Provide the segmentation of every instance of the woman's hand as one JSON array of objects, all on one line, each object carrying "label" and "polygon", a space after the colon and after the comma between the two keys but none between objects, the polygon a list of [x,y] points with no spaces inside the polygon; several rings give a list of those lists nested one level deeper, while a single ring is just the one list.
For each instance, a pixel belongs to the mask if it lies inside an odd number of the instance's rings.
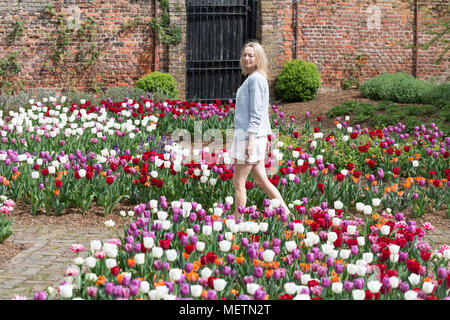
[{"label": "woman's hand", "polygon": [[254,148],[254,141],[256,134],[252,132],[250,132],[249,135],[248,144],[247,144],[245,152],[246,156],[250,158],[252,156]]},{"label": "woman's hand", "polygon": [[246,155],[249,159],[252,156],[254,147],[253,142],[254,141],[249,141],[249,143],[247,145],[245,152]]}]

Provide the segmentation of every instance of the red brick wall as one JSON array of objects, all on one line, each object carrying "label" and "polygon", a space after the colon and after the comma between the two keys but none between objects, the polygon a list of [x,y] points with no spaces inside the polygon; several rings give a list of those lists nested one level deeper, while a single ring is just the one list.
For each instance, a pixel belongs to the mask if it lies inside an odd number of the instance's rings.
[{"label": "red brick wall", "polygon": [[[56,0],[52,1],[34,0],[21,1],[13,0],[0,0],[0,10],[2,17],[0,21],[0,58],[4,58],[11,52],[17,52],[21,70],[18,78],[27,88],[42,87],[59,89],[76,88],[80,89],[98,86],[123,86],[132,85],[141,76],[151,71],[155,65],[153,33],[150,27],[146,24],[154,14],[154,1],[94,0],[90,1],[78,0],[72,1]],[[69,32],[69,45],[64,49],[65,55],[58,64],[52,61],[56,49],[55,42],[58,36],[64,34],[58,27],[58,16],[64,14],[68,22],[74,20],[79,22],[78,27],[86,23],[89,16],[95,22],[97,26],[97,35],[93,41],[84,41],[80,38],[75,23],[75,30]],[[76,67],[75,60],[79,51],[87,62],[90,56],[89,51],[90,46],[95,44],[101,53],[92,65],[87,65],[79,71]],[[14,26],[14,21],[23,21],[24,32],[10,46],[7,42],[7,38]],[[163,69],[166,54],[163,46],[158,46],[157,51],[156,69]],[[56,16],[47,14],[45,8],[49,5],[53,5]],[[131,25],[136,18],[141,19],[137,25]]]},{"label": "red brick wall", "polygon": [[[155,45],[153,32],[146,23],[154,16],[156,0],[49,0],[0,0],[0,58],[5,58],[10,52],[17,52],[21,70],[17,78],[28,88],[39,87],[61,89],[76,88],[80,89],[107,86],[131,86],[141,76],[153,70],[169,72],[178,80],[181,98],[184,94],[185,78],[185,34],[180,45],[171,46]],[[310,61],[317,65],[322,77],[321,91],[338,90],[356,62],[356,56],[361,55],[363,64],[360,77],[361,81],[385,72],[413,72],[413,51],[403,47],[413,41],[413,19],[412,0],[311,0],[297,1],[297,11],[292,0],[260,0],[260,37],[269,59],[272,85],[281,69],[283,62],[296,57]],[[53,5],[57,14],[63,13],[70,17],[78,15],[82,26],[90,16],[98,25],[98,35],[93,43],[86,43],[76,36],[77,31],[72,32],[63,63],[59,65],[51,62],[55,49],[54,42],[58,33],[58,20],[43,13],[47,5]],[[434,45],[429,51],[418,50],[417,76],[425,80],[437,75],[442,80],[449,77],[449,53],[439,66],[433,63],[442,48]],[[102,54],[93,64],[80,71],[74,62],[77,52],[86,52],[91,44],[96,44]],[[185,3],[181,0],[170,0],[171,21],[185,30]],[[421,44],[431,37],[425,33],[432,19],[421,6],[418,18],[418,39]],[[10,45],[6,42],[16,20],[23,21],[25,32]],[[141,19],[139,24],[121,33],[120,29],[133,22],[135,18]],[[445,3],[445,0],[435,1],[418,0],[430,6],[434,3]]]},{"label": "red brick wall", "polygon": [[[322,91],[339,89],[342,81],[348,76],[350,71],[355,65],[358,55],[362,56],[361,81],[385,72],[413,72],[413,51],[404,47],[413,42],[413,31],[412,24],[414,20],[412,1],[406,0],[397,1],[387,0],[371,1],[349,0],[345,1],[329,0],[306,0],[297,2],[297,29],[295,29],[295,7],[291,1],[278,1],[279,36],[284,46],[284,55],[282,59],[278,58],[272,59],[275,64],[273,69],[279,71],[283,61],[287,59],[300,58],[315,63],[318,67],[322,77]],[[441,80],[445,80],[450,76],[449,67],[449,54],[439,65],[435,65],[434,61],[442,50],[442,46],[433,45],[428,51],[418,50],[417,78],[428,79],[435,75]],[[418,20],[418,44],[423,43],[431,38],[426,33],[433,18],[428,16],[423,4],[438,3],[443,4],[447,1],[420,1]],[[297,31],[297,42],[295,42],[295,30]]]}]

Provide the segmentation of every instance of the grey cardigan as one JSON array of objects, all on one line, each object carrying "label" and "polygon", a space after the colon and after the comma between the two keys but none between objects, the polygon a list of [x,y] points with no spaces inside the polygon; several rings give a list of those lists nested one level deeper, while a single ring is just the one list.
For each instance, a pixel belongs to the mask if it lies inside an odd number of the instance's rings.
[{"label": "grey cardigan", "polygon": [[251,74],[248,77],[237,91],[236,98],[236,103],[234,119],[235,125],[235,134],[238,133],[242,134],[247,139],[250,131],[256,133],[256,137],[266,136],[272,134],[272,131],[270,126],[268,109],[269,107],[269,88],[267,80],[264,75],[256,71]]}]

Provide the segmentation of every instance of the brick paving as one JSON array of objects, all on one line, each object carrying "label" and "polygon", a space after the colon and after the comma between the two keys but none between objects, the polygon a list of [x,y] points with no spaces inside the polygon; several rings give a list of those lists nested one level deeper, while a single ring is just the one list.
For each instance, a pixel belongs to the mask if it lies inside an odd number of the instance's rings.
[{"label": "brick paving", "polygon": [[74,265],[73,261],[76,256],[70,249],[71,245],[77,243],[81,244],[89,251],[91,240],[100,240],[104,242],[113,237],[117,237],[116,230],[121,230],[121,226],[115,228],[111,230],[104,227],[98,228],[98,227],[82,230],[71,227],[63,226],[47,226],[43,225],[23,226],[13,226],[13,235],[7,240],[21,244],[32,244],[29,248],[22,251],[11,259],[0,266],[0,300],[9,300],[15,295],[25,296],[29,299],[33,299],[34,293],[41,290],[45,290],[50,286],[57,288],[64,279],[67,266]]},{"label": "brick paving", "polygon": [[[35,225],[33,226],[13,226],[13,235],[8,239],[16,243],[31,244],[31,246],[0,266],[0,300],[9,300],[15,295],[25,296],[29,299],[33,299],[33,294],[40,290],[45,290],[50,286],[57,288],[60,282],[64,280],[66,268],[70,265],[74,265],[73,260],[76,255],[70,251],[70,245],[77,243],[83,244],[88,251],[92,240],[99,240],[105,242],[112,237],[116,237],[116,230],[122,230],[120,225],[112,230],[105,228],[92,228],[81,230],[64,226],[55,226]],[[450,245],[450,231],[436,229],[428,232],[428,239],[435,250],[442,244]]]}]

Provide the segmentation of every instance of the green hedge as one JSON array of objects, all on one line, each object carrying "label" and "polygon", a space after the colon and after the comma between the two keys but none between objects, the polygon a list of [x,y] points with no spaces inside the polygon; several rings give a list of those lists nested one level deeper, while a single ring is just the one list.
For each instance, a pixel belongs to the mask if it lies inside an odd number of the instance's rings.
[{"label": "green hedge", "polygon": [[446,101],[450,101],[450,84],[448,83],[437,85],[431,82],[422,80],[415,78],[411,75],[404,73],[397,73],[393,74],[389,73],[385,73],[362,83],[359,87],[360,92],[364,97],[376,100],[384,100],[403,103],[433,104],[441,100]]},{"label": "green hedge", "polygon": [[135,85],[136,87],[147,91],[153,94],[161,94],[165,95],[168,99],[177,99],[178,97],[177,84],[175,80],[172,75],[166,73],[158,72],[152,72],[152,73],[145,75],[138,80]]},{"label": "green hedge", "polygon": [[312,100],[316,97],[321,81],[321,77],[316,65],[310,62],[304,61],[300,59],[296,59],[285,62],[280,73],[277,78],[275,86],[275,91],[283,100],[291,102],[299,102]]}]

